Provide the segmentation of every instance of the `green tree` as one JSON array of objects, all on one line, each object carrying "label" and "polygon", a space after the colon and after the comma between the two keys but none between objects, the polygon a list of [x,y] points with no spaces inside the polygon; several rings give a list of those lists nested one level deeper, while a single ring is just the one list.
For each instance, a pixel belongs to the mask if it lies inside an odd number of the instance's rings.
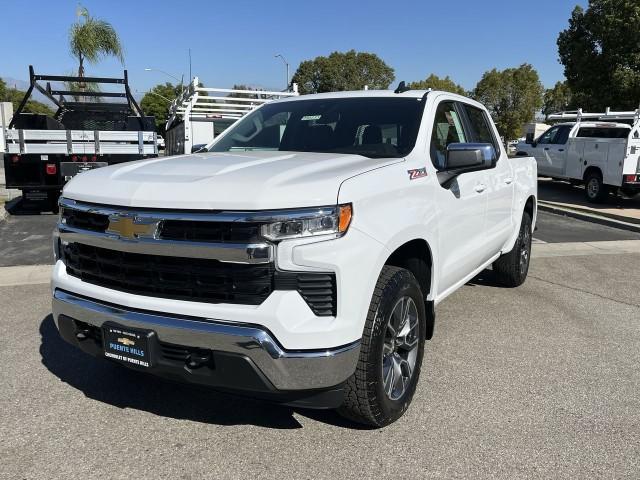
[{"label": "green tree", "polygon": [[294,74],[292,82],[297,83],[301,94],[351,90],[360,90],[367,86],[372,89],[387,89],[394,78],[394,70],[375,54],[351,50],[347,52],[333,52],[327,57],[319,56],[312,60],[303,61]]},{"label": "green tree", "polygon": [[434,74],[430,74],[426,79],[409,83],[408,87],[415,90],[420,90],[427,89],[440,90],[462,95],[466,95],[467,93],[463,87],[456,83],[448,76],[441,78]]},{"label": "green tree", "polygon": [[[12,102],[14,113],[23,99],[26,92],[18,90],[15,88],[6,88],[6,84],[0,80],[0,101]],[[28,100],[23,110],[23,113],[31,113],[53,115],[54,113],[52,109],[47,105],[41,102],[33,100]],[[3,89],[5,93],[2,93]]]},{"label": "green tree", "polygon": [[85,71],[84,65],[85,61],[92,64],[99,62],[104,56],[114,56],[124,64],[124,51],[119,38],[115,30],[111,24],[103,20],[91,17],[87,9],[80,6],[77,12],[78,19],[76,23],[72,24],[69,33],[69,45],[71,54],[78,59],[78,76],[83,78]]},{"label": "green tree", "polygon": [[510,68],[500,71],[496,69],[486,72],[478,83],[472,95],[487,107],[492,116],[501,135],[507,140],[518,138],[521,134],[522,127],[526,123],[534,120],[536,111],[543,105],[544,88],[535,69],[530,64],[524,64],[517,68]]},{"label": "green tree", "polygon": [[573,93],[575,103],[582,108],[592,110],[602,110],[608,106],[618,110],[636,109],[640,100],[640,12],[640,3],[636,0],[590,0],[586,10],[579,6],[575,7],[569,20],[569,27],[560,33],[557,41],[560,61],[564,65],[567,84]]},{"label": "green tree", "polygon": [[172,101],[180,94],[182,89],[180,85],[176,85],[166,82],[167,83],[157,85],[144,95],[140,103],[142,109],[146,115],[152,115],[155,117],[156,131],[160,134],[164,135],[169,112],[169,107]]},{"label": "green tree", "polygon": [[575,108],[572,91],[568,86],[566,82],[557,82],[554,87],[546,90],[544,94],[542,113],[546,115],[553,113],[570,110]]}]

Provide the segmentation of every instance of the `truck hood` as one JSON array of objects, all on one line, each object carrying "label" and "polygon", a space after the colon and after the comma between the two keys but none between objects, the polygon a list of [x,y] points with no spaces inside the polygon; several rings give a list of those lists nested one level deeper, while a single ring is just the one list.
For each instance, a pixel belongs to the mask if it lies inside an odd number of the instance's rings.
[{"label": "truck hood", "polygon": [[157,158],[132,162],[96,169],[79,174],[66,185],[63,195],[68,198],[93,203],[144,208],[227,210],[256,210],[328,205],[336,203],[340,185],[344,180],[364,172],[402,161],[398,158],[376,159],[346,154],[268,151],[250,152],[206,153]]}]

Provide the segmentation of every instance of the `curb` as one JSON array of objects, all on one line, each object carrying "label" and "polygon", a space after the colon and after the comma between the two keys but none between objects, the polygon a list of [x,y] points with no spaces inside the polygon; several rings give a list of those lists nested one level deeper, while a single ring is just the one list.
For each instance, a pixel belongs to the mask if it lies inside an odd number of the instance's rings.
[{"label": "curb", "polygon": [[640,224],[619,220],[610,215],[606,216],[592,213],[588,213],[583,210],[557,206],[543,201],[538,201],[538,206],[539,210],[559,215],[567,216],[581,220],[599,224],[611,227],[640,233]]}]

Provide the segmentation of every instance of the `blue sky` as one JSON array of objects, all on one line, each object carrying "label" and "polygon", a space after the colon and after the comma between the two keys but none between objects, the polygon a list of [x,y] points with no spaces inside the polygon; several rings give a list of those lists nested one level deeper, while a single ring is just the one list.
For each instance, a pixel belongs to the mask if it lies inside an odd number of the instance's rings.
[{"label": "blue sky", "polygon": [[[290,62],[292,75],[300,61],[333,52],[353,49],[375,53],[396,70],[396,82],[422,79],[432,72],[441,76],[448,75],[468,89],[473,88],[483,72],[494,67],[501,69],[527,62],[535,66],[547,88],[563,78],[563,70],[557,59],[556,35],[564,28],[575,5],[586,6],[587,0],[540,0],[536,1],[492,0],[423,1],[403,0],[397,2],[333,0],[313,1],[220,1],[84,0],[91,14],[113,23],[125,46],[126,63],[133,88],[141,93],[154,85],[171,79],[157,72],[144,72],[145,67],[162,69],[178,77],[189,74],[188,49],[192,50],[192,70],[207,86],[228,87],[236,83],[279,89],[284,87],[284,64],[273,55],[280,52]],[[75,20],[76,1],[65,0],[20,2],[1,0],[3,49],[0,76],[27,80],[29,62],[41,73],[62,74],[73,72],[78,67],[68,52],[67,39],[69,25]],[[108,60],[87,68],[87,74],[116,76],[121,68],[117,61]]]}]

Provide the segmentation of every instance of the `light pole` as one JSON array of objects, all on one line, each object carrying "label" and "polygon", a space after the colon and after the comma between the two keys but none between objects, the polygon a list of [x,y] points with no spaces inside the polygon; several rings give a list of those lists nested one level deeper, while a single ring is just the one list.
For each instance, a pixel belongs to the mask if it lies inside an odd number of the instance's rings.
[{"label": "light pole", "polygon": [[153,68],[148,68],[148,67],[143,70],[150,72],[158,72],[163,74],[178,81],[181,89],[181,94],[184,89],[183,82],[183,76],[179,79],[175,76],[169,73],[162,70]]},{"label": "light pole", "polygon": [[278,54],[273,57],[275,58],[281,58],[281,59],[284,63],[286,67],[286,88],[288,91],[289,87],[289,64],[285,58],[282,54]]}]

